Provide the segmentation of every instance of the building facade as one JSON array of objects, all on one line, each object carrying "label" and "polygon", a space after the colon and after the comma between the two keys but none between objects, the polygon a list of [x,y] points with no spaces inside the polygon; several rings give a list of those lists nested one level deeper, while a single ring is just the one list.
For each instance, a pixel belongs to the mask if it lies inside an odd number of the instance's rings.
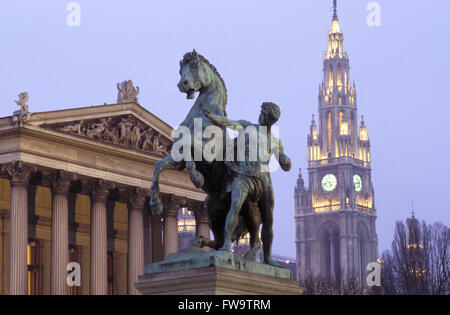
[{"label": "building facade", "polygon": [[376,213],[374,199],[374,192],[371,177],[370,141],[363,118],[358,128],[357,109],[357,97],[355,83],[350,82],[350,73],[349,58],[343,47],[343,34],[340,27],[335,4],[331,28],[328,35],[328,50],[324,58],[323,67],[324,78],[319,87],[317,124],[313,115],[307,140],[308,160],[308,184],[306,188],[300,169],[294,195],[295,201],[296,242],[298,279],[302,282],[309,276],[332,280],[337,280],[355,277],[361,280],[365,278],[367,264],[377,259],[377,237],[375,229]]},{"label": "building facade", "polygon": [[[117,104],[106,105],[38,113],[28,113],[28,106],[8,117],[0,118],[0,294],[138,294],[133,284],[144,272],[144,264],[159,261],[178,249],[177,217],[179,208],[188,209],[195,217],[197,235],[209,236],[208,218],[203,206],[205,194],[193,186],[187,172],[167,171],[162,174],[160,187],[164,206],[164,213],[157,217],[150,216],[147,206],[154,164],[166,155],[170,147],[172,128],[137,103],[137,99],[130,99],[122,88]],[[67,267],[70,262],[79,263],[81,280],[80,286],[68,286],[66,280],[68,274]],[[27,95],[19,102],[25,103]],[[128,86],[128,93],[134,90]]]}]

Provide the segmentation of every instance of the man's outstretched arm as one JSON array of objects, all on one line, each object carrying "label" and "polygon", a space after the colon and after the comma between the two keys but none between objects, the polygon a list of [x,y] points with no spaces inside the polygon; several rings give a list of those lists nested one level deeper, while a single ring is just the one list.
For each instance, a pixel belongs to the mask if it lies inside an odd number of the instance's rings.
[{"label": "man's outstretched arm", "polygon": [[284,149],[282,145],[281,140],[278,139],[278,146],[274,149],[274,153],[275,157],[279,163],[282,169],[287,172],[291,169],[292,165],[292,163],[289,157],[284,153]]},{"label": "man's outstretched arm", "polygon": [[212,114],[209,110],[205,109],[204,112],[205,116],[209,118],[213,123],[222,127],[244,128],[247,127],[240,122],[231,120],[225,117],[222,117]]}]

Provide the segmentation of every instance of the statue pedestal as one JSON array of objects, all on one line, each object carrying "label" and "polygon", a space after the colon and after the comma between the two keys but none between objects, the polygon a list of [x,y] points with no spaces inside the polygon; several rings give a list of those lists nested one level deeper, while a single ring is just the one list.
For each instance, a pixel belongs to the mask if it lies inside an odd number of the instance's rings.
[{"label": "statue pedestal", "polygon": [[299,287],[298,282],[292,280],[291,270],[247,261],[231,253],[225,252],[205,252],[199,249],[191,249],[187,251],[181,251],[171,255],[164,261],[157,263],[146,265],[145,275],[141,276],[135,286],[143,295],[299,295],[303,293],[303,289]]}]

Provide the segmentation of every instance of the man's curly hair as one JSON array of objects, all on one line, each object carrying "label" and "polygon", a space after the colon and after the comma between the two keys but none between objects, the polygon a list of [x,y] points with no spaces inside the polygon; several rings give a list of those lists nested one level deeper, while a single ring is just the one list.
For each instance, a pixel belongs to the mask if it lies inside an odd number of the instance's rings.
[{"label": "man's curly hair", "polygon": [[270,102],[264,102],[261,107],[263,109],[267,109],[270,115],[271,119],[275,122],[279,120],[281,112],[279,106],[274,103]]}]

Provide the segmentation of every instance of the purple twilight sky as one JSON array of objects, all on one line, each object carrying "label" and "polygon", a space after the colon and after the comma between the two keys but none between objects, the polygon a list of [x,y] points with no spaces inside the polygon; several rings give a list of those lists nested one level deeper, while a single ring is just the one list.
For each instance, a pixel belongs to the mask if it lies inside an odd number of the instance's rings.
[{"label": "purple twilight sky", "polygon": [[[18,0],[0,2],[0,37],[3,41],[0,56],[0,117],[11,115],[17,108],[13,101],[20,92],[29,91],[29,108],[33,112],[114,103],[117,96],[116,83],[131,78],[141,89],[140,104],[171,125],[176,126],[183,120],[192,103],[178,92],[176,85],[179,79],[178,64],[184,53],[195,48],[215,65],[227,84],[229,99],[227,110],[230,118],[257,121],[260,105],[265,100],[280,104],[282,115],[278,124],[285,149],[294,162],[290,174],[277,170],[272,176],[276,196],[274,253],[295,257],[294,199],[293,194],[299,168],[306,169],[307,163],[306,139],[312,114],[317,112],[318,86],[322,79],[322,63],[332,16],[332,0],[289,0],[165,1],[131,0],[125,1],[79,0],[81,11],[81,27],[69,27],[66,21],[68,0]],[[338,1],[338,14],[345,38],[344,47],[350,56],[351,79],[356,81],[358,100],[358,115],[364,114],[372,145],[372,171],[378,215],[377,226],[380,252],[391,245],[395,221],[410,216],[413,199],[417,217],[431,223],[439,220],[449,225],[449,204],[444,197],[450,195],[450,131],[448,125],[450,114],[450,0],[421,1],[379,0],[381,8],[381,26],[369,27],[367,21],[369,0]]]}]

